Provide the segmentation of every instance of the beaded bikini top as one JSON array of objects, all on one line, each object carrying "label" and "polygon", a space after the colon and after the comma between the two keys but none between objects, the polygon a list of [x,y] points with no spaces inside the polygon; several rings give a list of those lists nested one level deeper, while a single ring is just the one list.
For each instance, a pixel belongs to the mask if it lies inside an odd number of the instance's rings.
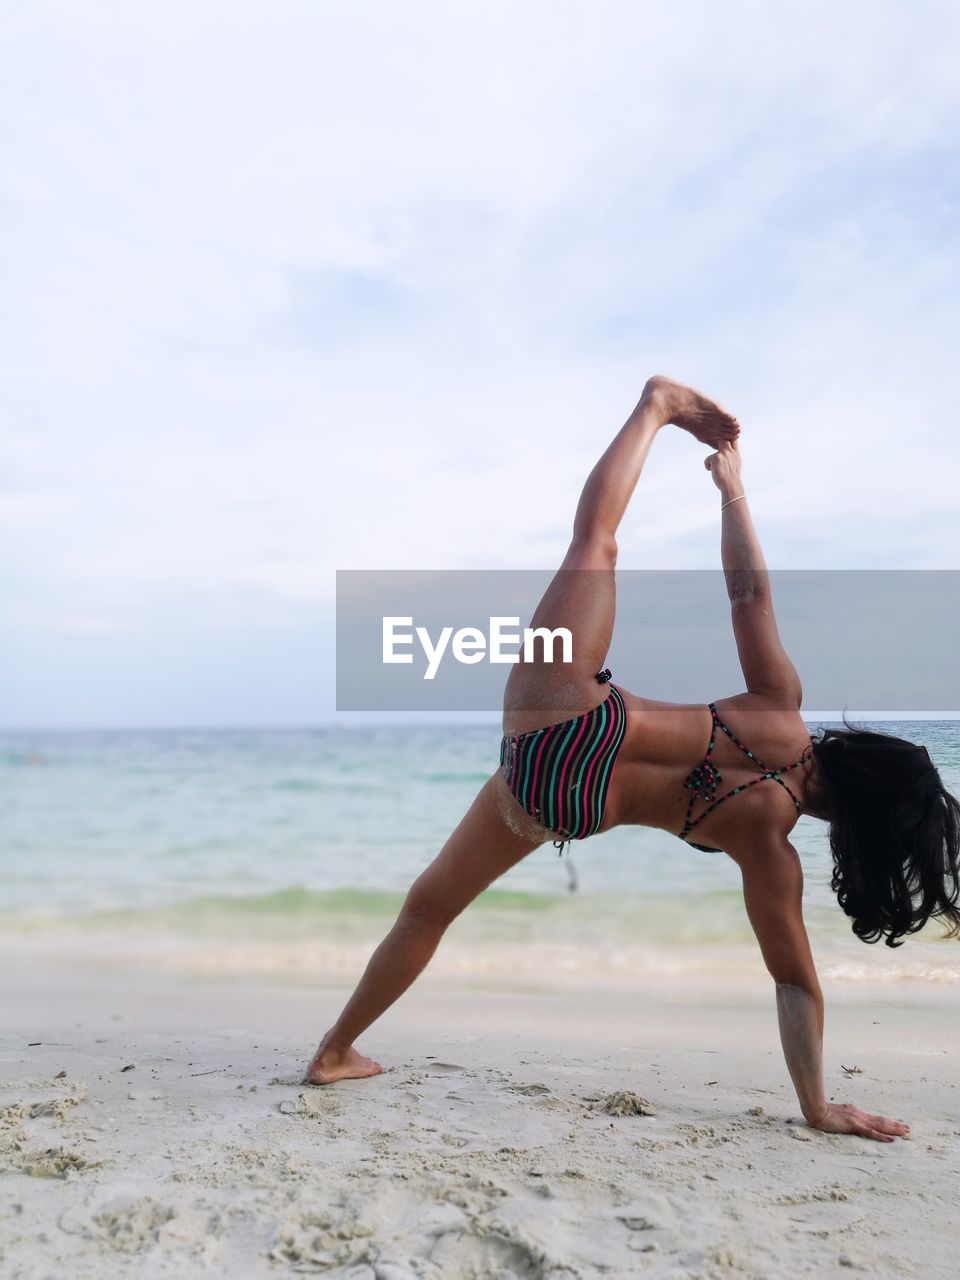
[{"label": "beaded bikini top", "polygon": [[[685,840],[690,831],[727,799],[768,779],[774,780],[789,793],[799,813],[801,809],[800,802],[781,775],[803,764],[803,758],[788,765],[770,769],[732,733],[730,729],[720,720],[715,703],[709,703],[712,720],[711,738],[703,759],[688,775],[684,782],[684,787],[691,791],[683,829],[678,835]],[[761,772],[751,781],[733,788],[717,798],[717,787],[724,780],[712,759],[718,729],[725,733],[738,748],[755,763]],[[690,820],[696,801],[701,798],[708,802],[708,807],[696,819]],[[709,847],[689,842],[693,847],[710,852],[717,851]]]}]

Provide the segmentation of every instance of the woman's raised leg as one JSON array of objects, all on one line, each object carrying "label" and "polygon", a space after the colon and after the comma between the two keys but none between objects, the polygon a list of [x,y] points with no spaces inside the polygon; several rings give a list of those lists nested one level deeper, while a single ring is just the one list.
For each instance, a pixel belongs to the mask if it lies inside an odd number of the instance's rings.
[{"label": "woman's raised leg", "polygon": [[683,427],[712,448],[723,439],[735,439],[740,430],[734,418],[701,394],[658,375],[647,382],[639,403],[587,478],[577,507],[571,543],[563,561],[534,614],[530,627],[551,630],[564,626],[572,633],[572,662],[517,662],[511,671],[504,694],[504,733],[519,733],[590,711],[605,696],[594,677],[603,666],[612,639],[615,611],[616,534],[658,430],[669,422]]}]

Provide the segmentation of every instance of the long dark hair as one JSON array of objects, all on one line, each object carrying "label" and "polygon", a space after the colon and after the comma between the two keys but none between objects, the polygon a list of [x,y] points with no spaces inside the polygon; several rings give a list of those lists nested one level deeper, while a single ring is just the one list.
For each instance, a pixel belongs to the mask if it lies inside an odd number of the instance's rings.
[{"label": "long dark hair", "polygon": [[831,886],[856,935],[865,942],[877,942],[882,936],[889,947],[899,946],[904,936],[917,931],[933,916],[947,921],[947,938],[960,935],[960,803],[944,786],[926,748],[903,739],[843,722],[845,729],[821,728],[811,747],[816,768],[809,798],[817,813],[828,821],[833,864]]}]

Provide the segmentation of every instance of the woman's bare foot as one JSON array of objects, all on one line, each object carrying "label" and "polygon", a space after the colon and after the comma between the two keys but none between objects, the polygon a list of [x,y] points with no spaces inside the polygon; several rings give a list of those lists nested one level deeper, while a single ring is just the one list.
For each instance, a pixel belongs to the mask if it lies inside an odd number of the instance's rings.
[{"label": "woman's bare foot", "polygon": [[645,384],[640,404],[653,407],[664,424],[672,423],[688,431],[701,442],[715,448],[723,441],[736,439],[740,430],[737,420],[713,401],[695,390],[661,375],[654,375]]},{"label": "woman's bare foot", "polygon": [[362,1078],[382,1073],[384,1069],[379,1063],[358,1053],[352,1046],[345,1049],[337,1049],[321,1043],[307,1070],[304,1083],[316,1085],[328,1084],[341,1079]]}]

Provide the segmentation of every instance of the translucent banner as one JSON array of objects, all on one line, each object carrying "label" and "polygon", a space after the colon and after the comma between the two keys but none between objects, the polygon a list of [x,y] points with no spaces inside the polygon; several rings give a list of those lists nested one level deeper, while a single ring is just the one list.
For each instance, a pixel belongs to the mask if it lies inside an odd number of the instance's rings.
[{"label": "translucent banner", "polygon": [[[337,710],[342,711],[494,711],[500,708],[506,679],[515,663],[552,661],[559,671],[576,663],[581,646],[605,631],[603,603],[610,596],[610,574],[579,569],[575,603],[555,600],[545,627],[534,633],[531,626],[539,601],[555,576],[553,571],[363,571],[337,573]],[[843,709],[948,715],[960,713],[960,664],[957,659],[960,612],[960,571],[773,571],[769,577],[782,641],[802,679],[805,707],[823,712]],[[642,697],[679,702],[705,702],[743,690],[725,577],[721,571],[626,571],[616,574],[616,610],[613,637],[604,662],[617,682]]]}]

